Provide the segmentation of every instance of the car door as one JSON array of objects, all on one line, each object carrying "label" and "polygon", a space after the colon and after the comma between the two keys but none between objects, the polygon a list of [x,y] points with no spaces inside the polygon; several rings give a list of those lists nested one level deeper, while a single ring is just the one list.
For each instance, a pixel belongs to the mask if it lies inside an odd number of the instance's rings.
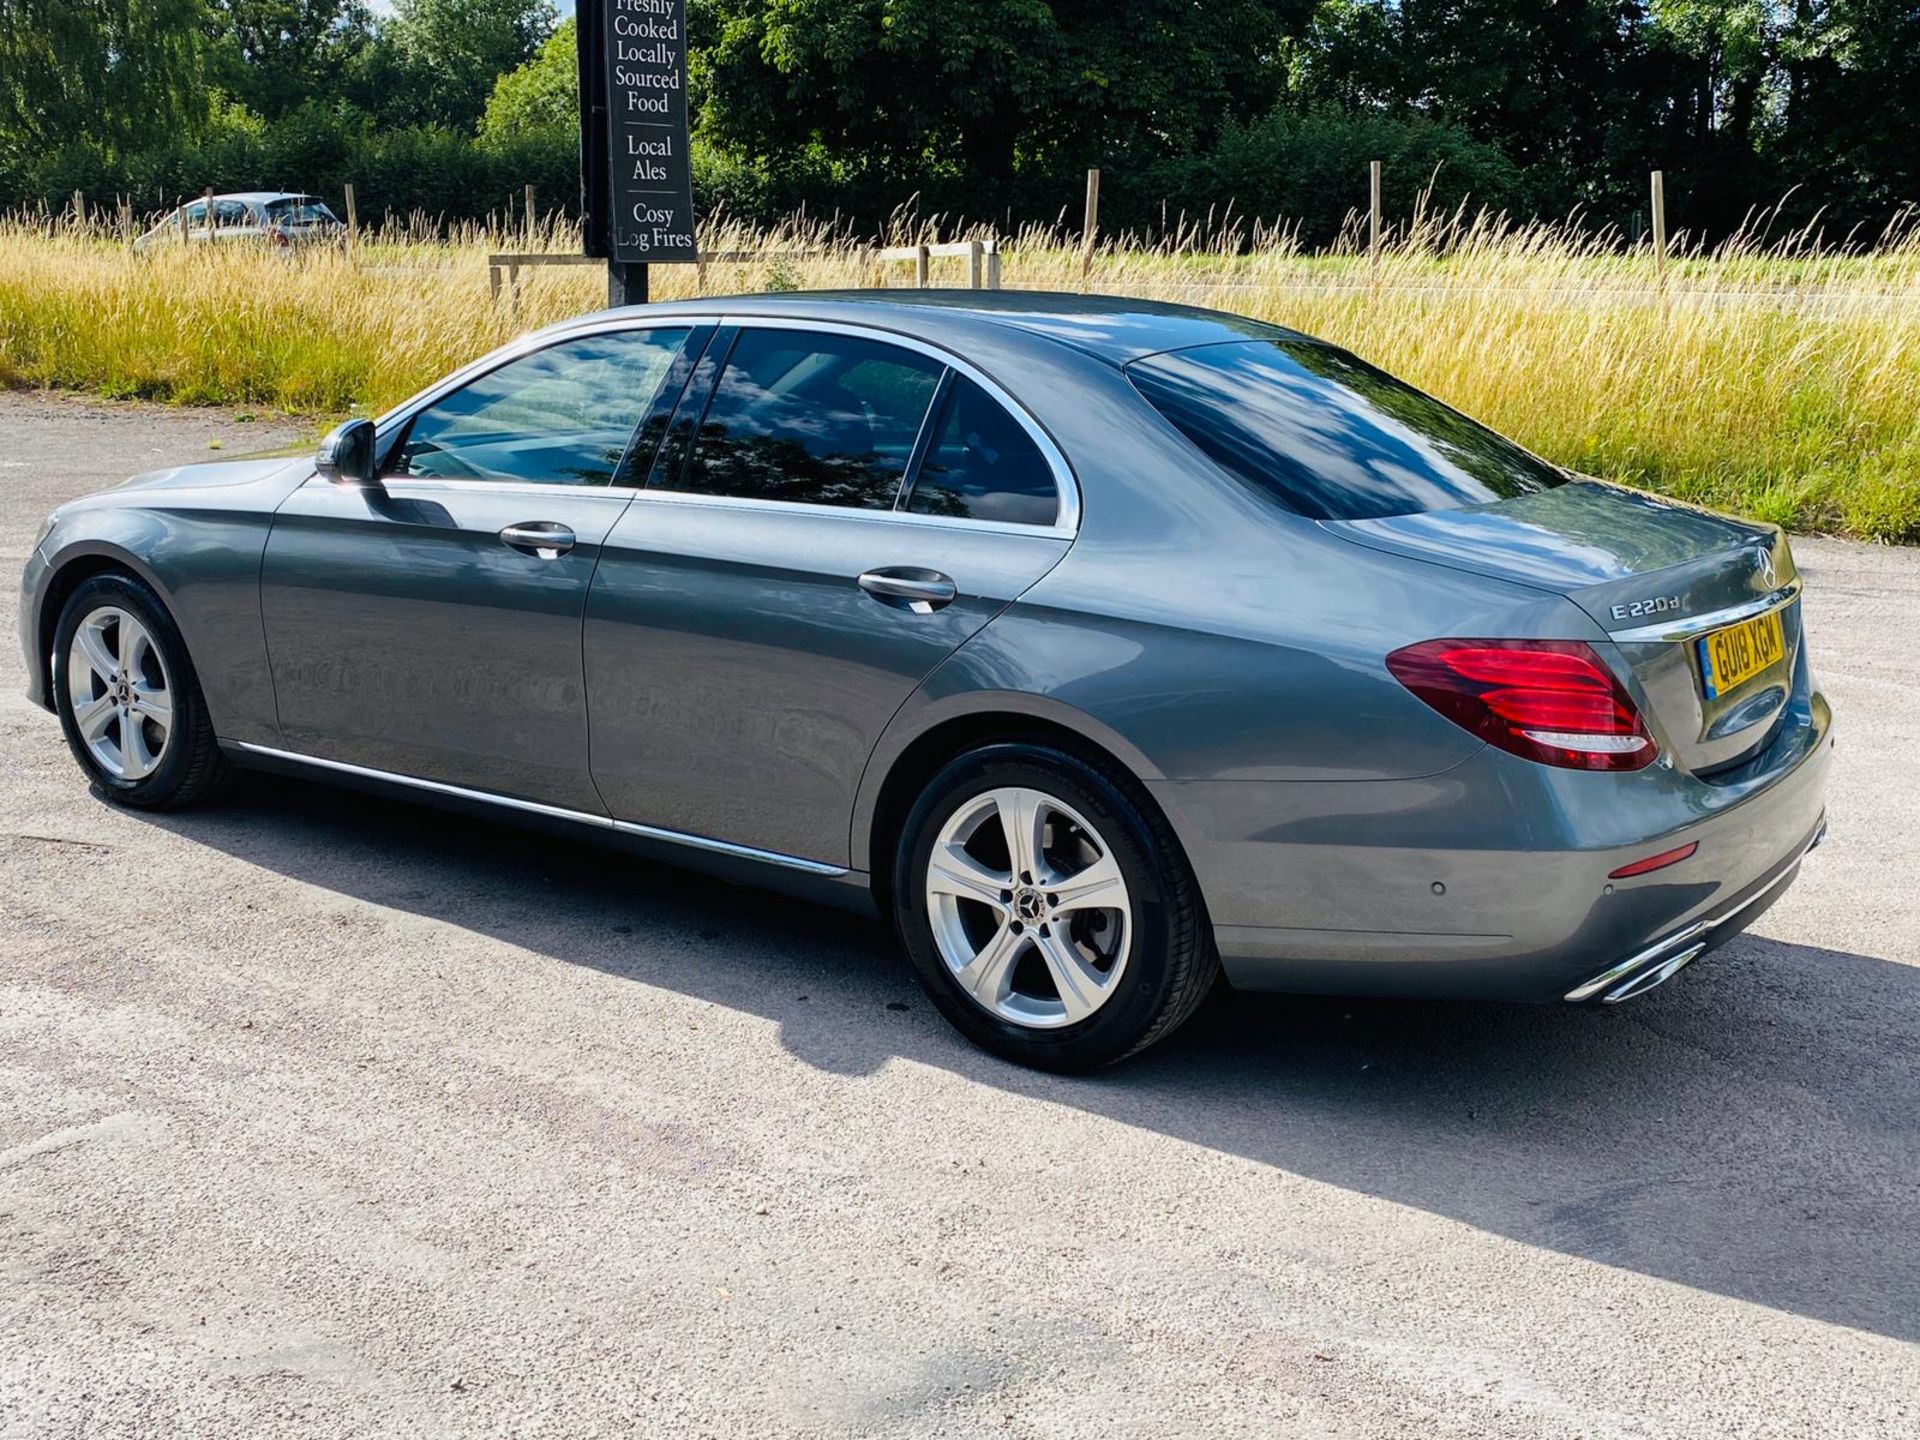
[{"label": "car door", "polygon": [[214,239],[224,241],[247,238],[257,238],[261,232],[253,211],[246,202],[229,199],[219,199],[214,202],[212,224]]},{"label": "car door", "polygon": [[[669,387],[684,383],[689,326],[598,332],[557,341],[436,394],[381,435],[382,481],[378,487],[345,486],[314,477],[277,511],[264,554],[261,597],[281,733],[287,749],[304,756],[603,815],[589,772],[580,631],[589,582],[608,531],[634,494],[627,471],[636,428]],[[665,409],[639,442],[665,428]]]},{"label": "car door", "polygon": [[591,714],[593,774],[614,818],[783,857],[845,866],[854,793],[881,730],[924,677],[1055,564],[1071,544],[1076,503],[1066,462],[1041,429],[985,376],[933,347],[843,328],[757,320],[723,328],[707,348],[641,495],[609,534],[588,602],[584,644]]}]

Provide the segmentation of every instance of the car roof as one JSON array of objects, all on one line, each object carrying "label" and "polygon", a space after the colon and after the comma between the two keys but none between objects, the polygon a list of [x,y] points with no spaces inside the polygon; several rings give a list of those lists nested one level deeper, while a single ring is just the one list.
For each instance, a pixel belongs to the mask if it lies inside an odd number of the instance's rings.
[{"label": "car roof", "polygon": [[607,311],[592,319],[642,312],[647,314],[704,313],[866,324],[964,348],[966,338],[982,329],[1065,345],[1117,366],[1156,353],[1202,345],[1277,338],[1304,339],[1299,333],[1241,316],[1196,307],[1126,297],[1027,291],[874,289],[716,297]]},{"label": "car roof", "polygon": [[307,192],[285,192],[251,191],[249,192],[233,192],[213,195],[213,200],[236,200],[246,202],[263,204],[282,199],[316,199]]}]

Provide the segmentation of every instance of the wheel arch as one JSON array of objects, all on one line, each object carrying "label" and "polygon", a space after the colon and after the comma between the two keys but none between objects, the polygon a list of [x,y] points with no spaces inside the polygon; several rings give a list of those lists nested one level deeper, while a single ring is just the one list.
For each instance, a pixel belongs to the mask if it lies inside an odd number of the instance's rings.
[{"label": "wheel arch", "polygon": [[73,543],[50,561],[48,576],[42,588],[34,621],[36,679],[50,709],[53,705],[52,649],[55,631],[67,600],[84,582],[103,574],[123,574],[151,588],[178,625],[178,613],[169,591],[145,564],[123,549],[108,542],[87,540]]},{"label": "wheel arch", "polygon": [[898,716],[883,737],[868,766],[854,814],[850,841],[854,868],[868,873],[881,913],[890,913],[892,845],[885,837],[895,833],[928,781],[952,758],[988,743],[1021,741],[1048,744],[1104,762],[1135,783],[1137,803],[1160,809],[1145,782],[1162,778],[1150,761],[1125,739],[1082,712],[1043,697],[1013,693],[976,693],[926,705],[911,716]]}]

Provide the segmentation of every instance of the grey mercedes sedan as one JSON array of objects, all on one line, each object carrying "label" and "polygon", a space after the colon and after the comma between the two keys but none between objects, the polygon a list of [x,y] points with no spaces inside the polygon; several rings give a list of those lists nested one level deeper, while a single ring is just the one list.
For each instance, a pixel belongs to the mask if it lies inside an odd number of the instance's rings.
[{"label": "grey mercedes sedan", "polygon": [[601,837],[731,876],[876,911],[892,924],[935,1005],[975,1042],[1029,1065],[1081,1069],[1131,1054],[1176,1029],[1214,986],[1608,1004],[1645,992],[1745,926],[1780,894],[1823,831],[1831,713],[1808,668],[1795,566],[1781,532],[1566,473],[1342,350],[1287,330],[1203,310],[1076,296],[885,291],[698,301],[612,311],[554,326],[476,362],[375,421],[342,425],[312,458],[200,464],[146,475],[56,510],[32,551],[19,614],[33,698],[54,711],[88,779],[116,804],[175,808],[206,795],[237,766],[281,769]]}]

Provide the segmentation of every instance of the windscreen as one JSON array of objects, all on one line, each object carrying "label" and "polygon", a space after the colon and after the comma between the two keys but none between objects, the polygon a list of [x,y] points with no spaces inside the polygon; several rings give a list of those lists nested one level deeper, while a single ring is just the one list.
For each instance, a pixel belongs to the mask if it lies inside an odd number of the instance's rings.
[{"label": "windscreen", "polygon": [[1478,423],[1337,348],[1314,341],[1291,338],[1210,345],[1150,356],[1126,367],[1135,388],[1170,422],[1229,473],[1306,517],[1326,520],[1365,519],[1474,505],[1528,494],[1565,483],[1567,475]]}]

